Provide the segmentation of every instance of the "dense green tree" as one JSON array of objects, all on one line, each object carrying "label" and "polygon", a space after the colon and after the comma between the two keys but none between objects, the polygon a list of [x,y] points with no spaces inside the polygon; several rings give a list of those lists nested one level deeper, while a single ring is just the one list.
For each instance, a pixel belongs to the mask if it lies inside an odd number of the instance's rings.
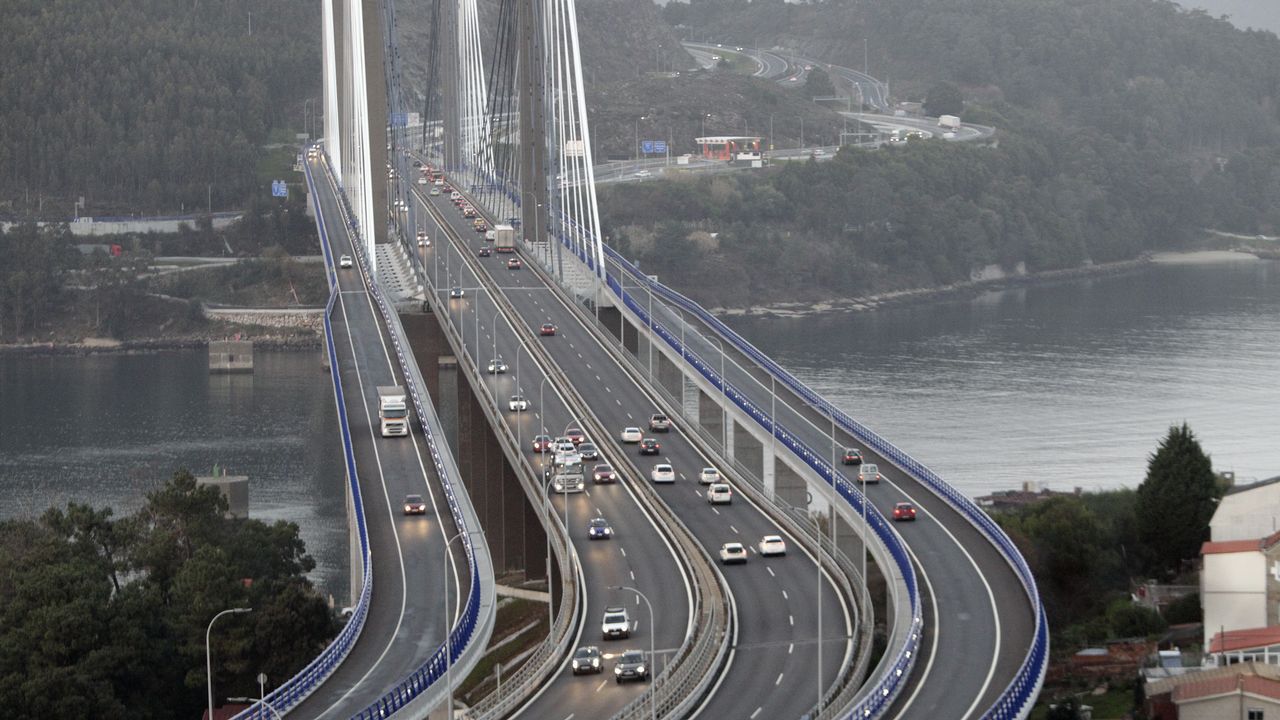
[{"label": "dense green tree", "polygon": [[831,97],[836,95],[836,91],[833,83],[827,72],[821,68],[814,67],[807,75],[804,90],[804,94],[806,98],[823,97]]},{"label": "dense green tree", "polygon": [[319,13],[312,4],[290,0],[273,3],[265,13],[251,0],[175,3],[158,0],[54,2],[12,0],[3,4],[5,40],[0,49],[0,157],[0,206],[19,216],[70,217],[74,201],[84,195],[89,215],[169,212],[205,208],[210,199],[215,208],[237,208],[249,194],[261,191],[255,168],[274,130],[301,127],[305,99],[319,94]]},{"label": "dense green tree", "polygon": [[1149,459],[1146,479],[1138,486],[1136,511],[1138,540],[1142,543],[1149,570],[1163,576],[1178,572],[1182,561],[1197,557],[1201,544],[1208,538],[1208,525],[1221,494],[1209,458],[1204,452],[1189,426],[1185,422],[1179,426],[1173,426]]},{"label": "dense green tree", "polygon": [[1106,528],[1078,497],[1059,497],[1035,504],[1016,514],[1001,517],[1002,525],[1022,550],[1036,578],[1042,598],[1054,627],[1062,627],[1081,620],[1103,607],[1102,600],[1119,560],[1114,547],[1110,544]]},{"label": "dense green tree", "polygon": [[963,96],[959,88],[950,82],[941,82],[930,88],[927,94],[923,105],[926,114],[935,117],[946,114],[955,115],[960,115],[964,109]]},{"label": "dense green tree", "polygon": [[279,679],[291,676],[322,649],[335,630],[332,614],[304,576],[315,564],[306,554],[295,524],[226,519],[226,503],[216,489],[198,487],[190,474],[181,470],[134,515],[114,520],[111,511],[74,504],[46,512],[38,521],[14,520],[0,523],[0,672],[0,700],[7,716],[77,718],[194,717],[204,705],[204,635],[208,622],[220,609],[250,605],[255,613],[219,625],[212,642],[219,659],[214,680],[223,695],[255,693],[254,677],[259,670]]}]

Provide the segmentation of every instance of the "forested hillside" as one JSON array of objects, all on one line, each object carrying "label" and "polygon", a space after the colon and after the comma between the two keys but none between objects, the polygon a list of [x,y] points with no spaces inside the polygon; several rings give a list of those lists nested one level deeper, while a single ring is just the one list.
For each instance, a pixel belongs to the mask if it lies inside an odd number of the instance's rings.
[{"label": "forested hillside", "polygon": [[214,208],[238,207],[255,188],[255,167],[273,130],[288,130],[284,137],[302,129],[304,99],[319,95],[319,4],[305,0],[287,0],[266,4],[245,0],[169,2],[162,0],[0,0],[4,41],[0,43],[0,191],[0,215],[25,216],[42,209],[45,216],[71,216],[73,199],[84,196],[92,212],[164,212],[205,207],[211,191]]},{"label": "forested hillside", "polygon": [[[666,6],[663,17],[687,33],[762,47],[786,47],[845,66],[862,67],[865,36],[871,74],[892,78],[895,99],[924,100],[948,90],[964,97],[964,121],[996,126],[998,145],[988,149],[929,140],[878,151],[842,151],[836,162],[692,183],[673,191],[650,187],[614,188],[602,204],[610,235],[629,252],[712,304],[735,305],[782,299],[810,300],[951,283],[994,263],[1008,271],[1057,269],[1135,257],[1143,251],[1182,248],[1205,226],[1249,234],[1280,231],[1280,41],[1272,33],[1239,31],[1227,22],[1159,0],[896,0],[890,4],[841,0],[800,4],[771,0],[695,0]],[[743,289],[696,282],[696,278],[728,271],[746,279]],[[806,278],[801,289],[777,279],[779,267]]]}]

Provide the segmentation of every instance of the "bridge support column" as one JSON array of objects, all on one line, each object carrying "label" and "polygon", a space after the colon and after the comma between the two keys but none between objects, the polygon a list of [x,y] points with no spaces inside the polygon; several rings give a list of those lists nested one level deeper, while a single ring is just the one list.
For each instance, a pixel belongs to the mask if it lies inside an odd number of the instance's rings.
[{"label": "bridge support column", "polygon": [[778,499],[797,507],[804,508],[810,505],[810,492],[805,478],[784,461],[776,462],[782,459],[780,455],[775,455],[774,472],[774,478],[775,494]]},{"label": "bridge support column", "polygon": [[445,440],[450,448],[456,449],[458,445],[459,414],[457,401],[458,395],[458,365],[456,357],[447,354],[437,357],[437,390],[432,396],[436,398],[437,414],[446,433]]},{"label": "bridge support column", "polygon": [[684,376],[680,368],[673,362],[660,353],[655,346],[654,351],[654,373],[655,379],[668,395],[675,398],[683,397]]},{"label": "bridge support column", "polygon": [[724,424],[726,420],[726,415],[720,406],[718,397],[713,398],[699,387],[698,392],[698,422],[707,433],[719,443],[723,441],[724,433]]},{"label": "bridge support column", "polygon": [[766,496],[772,499],[776,494],[776,481],[775,468],[777,461],[777,457],[774,449],[770,446],[762,446],[762,467],[761,478]]},{"label": "bridge support column", "polygon": [[730,457],[737,463],[743,466],[753,477],[760,477],[763,473],[763,447],[759,440],[751,433],[749,428],[731,419],[729,419],[731,430],[729,434],[730,444]]},{"label": "bridge support column", "polygon": [[470,386],[459,373],[459,368],[435,316],[430,314],[402,313],[401,319],[419,367],[437,366],[437,372],[423,376],[447,437],[443,439],[454,456],[471,500],[486,534],[495,569],[498,574],[523,572],[527,579],[546,577],[545,548],[546,539],[536,508],[529,503]]}]

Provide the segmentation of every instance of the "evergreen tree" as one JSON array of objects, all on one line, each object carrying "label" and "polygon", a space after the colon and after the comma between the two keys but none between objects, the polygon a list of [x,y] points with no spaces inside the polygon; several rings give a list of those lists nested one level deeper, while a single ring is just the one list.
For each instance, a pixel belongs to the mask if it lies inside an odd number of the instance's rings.
[{"label": "evergreen tree", "polygon": [[1166,574],[1176,572],[1182,560],[1196,557],[1202,542],[1207,539],[1209,522],[1217,504],[1219,492],[1209,457],[1204,452],[1188,425],[1184,422],[1181,426],[1173,426],[1149,460],[1147,477],[1137,490],[1137,521],[1138,539],[1144,550],[1148,568],[1154,573]]},{"label": "evergreen tree", "polygon": [[949,82],[942,82],[934,86],[928,91],[924,104],[925,113],[930,116],[938,116],[946,114],[959,115],[963,109],[963,97],[959,88]]}]

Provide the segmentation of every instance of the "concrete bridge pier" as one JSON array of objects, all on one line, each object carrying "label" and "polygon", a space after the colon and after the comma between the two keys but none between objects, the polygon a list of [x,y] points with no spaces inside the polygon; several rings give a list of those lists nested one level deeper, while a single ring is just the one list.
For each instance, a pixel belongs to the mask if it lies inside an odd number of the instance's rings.
[{"label": "concrete bridge pier", "polygon": [[424,377],[461,475],[486,535],[496,574],[524,574],[526,579],[546,578],[545,534],[539,519],[539,510],[530,504],[466,377],[461,372],[434,314],[402,313],[401,320],[420,368],[437,366],[437,373],[428,373]]}]

